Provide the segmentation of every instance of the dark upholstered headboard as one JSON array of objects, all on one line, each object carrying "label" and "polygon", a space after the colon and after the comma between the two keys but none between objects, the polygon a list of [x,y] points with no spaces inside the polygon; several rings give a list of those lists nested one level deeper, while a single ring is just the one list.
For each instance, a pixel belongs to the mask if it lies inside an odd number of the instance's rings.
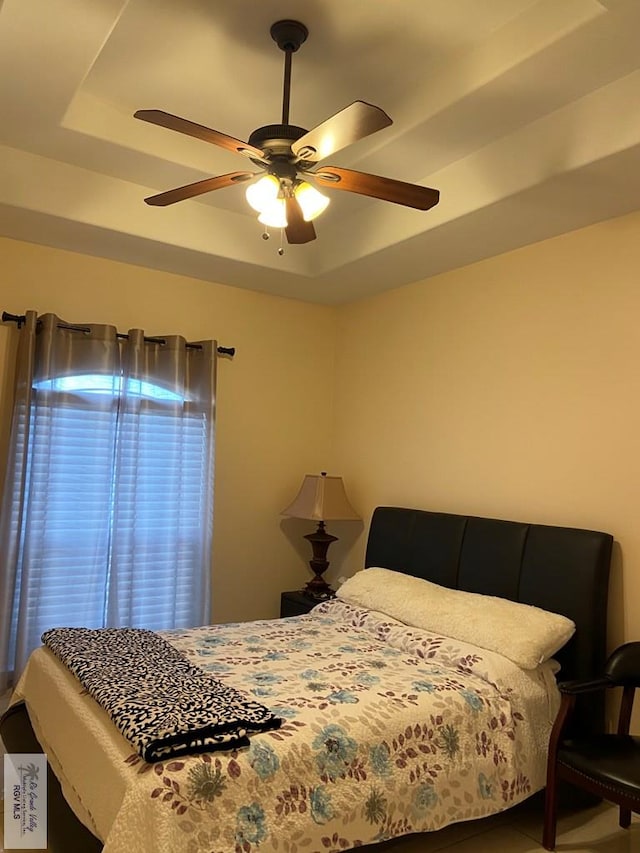
[{"label": "dark upholstered headboard", "polygon": [[[377,507],[372,516],[365,560],[365,567],[377,566],[403,572],[447,587],[497,596],[532,605],[568,616],[576,623],[576,632],[567,645],[555,656],[561,664],[560,680],[588,678],[600,673],[606,657],[606,625],[610,562],[613,538],[610,534],[587,530],[525,523],[394,507]],[[578,708],[580,726],[591,728],[604,723],[604,705]]]}]

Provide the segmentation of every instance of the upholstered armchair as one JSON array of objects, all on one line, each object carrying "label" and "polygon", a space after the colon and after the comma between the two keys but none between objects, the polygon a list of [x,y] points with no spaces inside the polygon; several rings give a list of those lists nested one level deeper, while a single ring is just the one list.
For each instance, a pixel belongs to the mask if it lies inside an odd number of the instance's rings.
[{"label": "upholstered armchair", "polygon": [[[616,649],[608,658],[602,676],[593,680],[559,683],[562,698],[560,710],[552,731],[549,748],[543,836],[543,845],[546,850],[555,849],[558,791],[558,781],[564,780],[618,806],[620,810],[620,827],[629,828],[632,812],[640,812],[640,738],[629,734],[635,688],[640,686],[640,642],[629,642]],[[569,726],[577,695],[608,689],[621,686],[622,696],[616,733],[572,733]]]}]

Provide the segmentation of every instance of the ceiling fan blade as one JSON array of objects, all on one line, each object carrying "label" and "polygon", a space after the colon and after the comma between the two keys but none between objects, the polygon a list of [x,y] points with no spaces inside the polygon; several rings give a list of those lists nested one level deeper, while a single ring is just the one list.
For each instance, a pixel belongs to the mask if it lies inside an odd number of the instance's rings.
[{"label": "ceiling fan blade", "polygon": [[255,159],[264,159],[264,155],[261,150],[249,144],[228,135],[173,115],[160,110],[139,110],[134,113],[134,117],[168,129],[176,131],[219,146],[235,153],[239,153]]},{"label": "ceiling fan blade", "polygon": [[312,222],[305,220],[302,213],[299,203],[295,197],[288,197],[285,199],[287,223],[285,231],[288,243],[293,244],[301,244],[309,242],[317,238]]},{"label": "ceiling fan blade", "polygon": [[314,173],[310,173],[317,183],[328,188],[347,191],[372,197],[421,210],[427,210],[434,206],[438,203],[440,194],[438,190],[379,176],[333,166],[327,166]]},{"label": "ceiling fan blade", "polygon": [[148,204],[154,206],[165,206],[234,184],[248,180],[254,177],[256,173],[246,172],[234,172],[206,179],[143,199]]},{"label": "ceiling fan blade", "polygon": [[355,101],[305,134],[292,144],[291,149],[297,159],[312,162],[317,162],[345,147],[379,130],[392,124],[392,120],[382,109],[362,101]]}]

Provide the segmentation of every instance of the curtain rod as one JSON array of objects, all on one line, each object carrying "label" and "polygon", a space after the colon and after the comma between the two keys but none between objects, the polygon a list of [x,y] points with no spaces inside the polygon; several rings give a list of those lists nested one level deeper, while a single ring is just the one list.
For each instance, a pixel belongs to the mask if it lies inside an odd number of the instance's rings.
[{"label": "curtain rod", "polygon": [[[16,315],[3,311],[1,318],[3,322],[15,322],[19,329],[26,321],[26,315]],[[86,327],[73,325],[65,323],[59,323],[57,328],[63,328],[76,331],[88,332],[91,330]],[[235,347],[230,347],[218,346],[217,349],[218,354],[231,356],[232,358],[235,354]],[[165,339],[156,337],[145,337],[143,341],[162,344],[166,343]],[[203,348],[198,344],[186,343],[187,348],[199,349]],[[118,339],[129,339],[126,333],[116,333]]]}]

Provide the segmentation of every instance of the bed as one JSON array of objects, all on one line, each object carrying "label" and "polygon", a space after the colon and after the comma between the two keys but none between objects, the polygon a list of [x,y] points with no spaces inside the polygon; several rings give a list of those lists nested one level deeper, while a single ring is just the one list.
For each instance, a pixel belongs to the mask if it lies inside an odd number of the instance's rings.
[{"label": "bed", "polygon": [[[261,853],[348,849],[495,813],[518,803],[544,786],[546,744],[558,701],[553,675],[560,669],[562,679],[587,678],[600,670],[606,656],[606,613],[612,537],[607,533],[392,507],[378,507],[372,516],[363,571],[346,583],[338,599],[322,603],[306,616],[167,633],[168,641],[204,670],[265,703],[282,721],[280,728],[252,735],[249,748],[206,753],[147,764],[115,729],[106,714],[46,648],[35,651],[0,727],[7,749],[13,752],[47,751],[50,766],[49,849],[105,852],[168,850]],[[491,608],[510,601],[569,618],[576,630],[561,649],[524,668],[505,656],[518,646],[515,630],[493,650],[396,618],[387,587],[380,596],[375,585],[389,576],[400,585],[424,582],[437,586],[438,594],[481,595],[486,627],[495,627]],[[575,725],[587,729],[602,726],[604,707],[591,702],[579,706]],[[409,585],[397,607],[415,609],[418,599]],[[417,622],[425,612],[441,618],[443,607],[418,607]]]}]

